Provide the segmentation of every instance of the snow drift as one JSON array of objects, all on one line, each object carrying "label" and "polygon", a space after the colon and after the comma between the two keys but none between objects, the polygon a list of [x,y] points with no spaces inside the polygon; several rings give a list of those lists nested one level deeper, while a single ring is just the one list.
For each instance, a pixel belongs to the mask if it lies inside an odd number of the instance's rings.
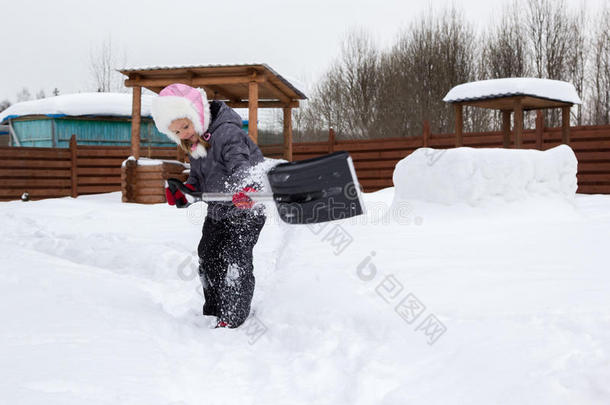
[{"label": "snow drift", "polygon": [[[289,404],[293,405],[504,404],[607,404],[610,397],[610,274],[607,270],[607,235],[610,224],[610,196],[577,195],[573,204],[578,215],[567,216],[553,203],[544,209],[545,222],[529,210],[522,211],[519,222],[502,214],[491,224],[482,207],[441,206],[431,203],[418,203],[411,215],[424,219],[409,226],[392,222],[343,220],[317,226],[284,224],[272,209],[254,251],[256,286],[253,304],[253,328],[213,329],[201,312],[203,302],[198,274],[197,248],[207,207],[202,202],[180,210],[165,204],[123,204],[119,193],[0,204],[0,360],[0,390],[3,404],[92,405]],[[393,187],[363,195],[368,217],[393,200]],[[455,217],[469,222],[456,227]]]},{"label": "snow drift", "polygon": [[509,201],[514,201],[536,196],[543,196],[573,201],[577,187],[577,159],[571,148],[566,145],[561,145],[546,151],[501,149],[497,148],[476,148],[464,147],[444,150],[428,148],[420,148],[396,164],[393,176],[395,191],[394,202],[414,199],[447,204],[464,202],[474,206],[489,199]]}]

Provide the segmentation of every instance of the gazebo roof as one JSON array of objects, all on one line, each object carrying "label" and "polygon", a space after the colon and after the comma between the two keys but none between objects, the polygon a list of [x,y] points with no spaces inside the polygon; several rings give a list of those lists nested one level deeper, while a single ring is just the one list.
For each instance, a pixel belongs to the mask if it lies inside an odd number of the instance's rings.
[{"label": "gazebo roof", "polygon": [[569,106],[582,103],[573,85],[563,81],[534,78],[505,78],[479,81],[461,84],[452,88],[443,99],[445,102],[464,105],[469,105],[492,109],[509,110],[513,109],[515,99],[519,98],[524,110]]},{"label": "gazebo roof", "polygon": [[306,95],[287,80],[265,64],[243,64],[241,65],[216,65],[194,66],[162,67],[131,68],[118,70],[129,78],[124,82],[127,87],[141,86],[157,93],[166,86],[177,82],[203,88],[206,92],[209,99],[216,99],[225,101],[233,107],[247,107],[247,101],[249,97],[249,82],[258,82],[258,107],[298,107],[298,100],[307,99]]}]

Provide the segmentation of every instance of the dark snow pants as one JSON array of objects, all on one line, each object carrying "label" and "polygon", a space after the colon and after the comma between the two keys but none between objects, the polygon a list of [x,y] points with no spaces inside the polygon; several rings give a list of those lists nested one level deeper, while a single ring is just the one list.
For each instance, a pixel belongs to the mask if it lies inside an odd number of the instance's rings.
[{"label": "dark snow pants", "polygon": [[233,327],[241,325],[248,317],[255,284],[255,278],[253,274],[253,250],[266,219],[265,215],[251,210],[234,210],[229,217],[220,220],[216,220],[208,216],[204,222],[201,240],[198,247],[199,261],[200,259],[199,273],[203,288],[205,300],[203,308],[203,314],[216,316]]}]

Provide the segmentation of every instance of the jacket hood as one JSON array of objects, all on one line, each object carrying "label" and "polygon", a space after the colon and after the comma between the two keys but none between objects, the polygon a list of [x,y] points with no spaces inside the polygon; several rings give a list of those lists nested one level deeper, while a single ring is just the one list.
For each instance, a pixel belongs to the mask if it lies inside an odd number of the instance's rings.
[{"label": "jacket hood", "polygon": [[210,101],[211,122],[208,128],[208,132],[213,135],[214,131],[219,127],[224,124],[232,124],[242,128],[242,117],[238,114],[231,108],[227,106],[223,101]]}]

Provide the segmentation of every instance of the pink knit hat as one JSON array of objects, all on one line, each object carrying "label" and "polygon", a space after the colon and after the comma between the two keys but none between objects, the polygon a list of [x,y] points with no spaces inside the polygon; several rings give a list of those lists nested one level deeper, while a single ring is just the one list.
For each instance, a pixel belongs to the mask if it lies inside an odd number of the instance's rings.
[{"label": "pink knit hat", "polygon": [[166,87],[160,92],[158,97],[153,98],[151,112],[157,128],[161,132],[180,145],[180,138],[168,128],[174,120],[181,118],[187,118],[192,121],[196,133],[203,136],[208,129],[211,117],[210,112],[209,105],[205,91],[191,87],[187,85],[179,83],[175,83]]}]

